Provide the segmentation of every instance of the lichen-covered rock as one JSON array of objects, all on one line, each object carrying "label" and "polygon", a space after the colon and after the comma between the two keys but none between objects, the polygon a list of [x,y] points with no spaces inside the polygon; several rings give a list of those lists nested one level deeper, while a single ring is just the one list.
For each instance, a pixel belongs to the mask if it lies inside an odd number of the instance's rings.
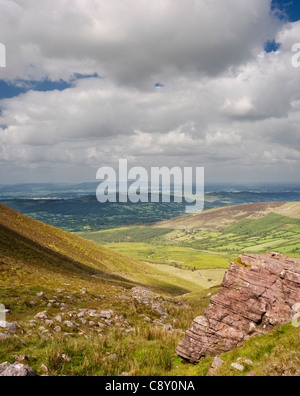
[{"label": "lichen-covered rock", "polygon": [[179,345],[176,351],[178,355],[187,360],[196,363],[206,356],[214,356],[219,355],[241,345],[252,336],[263,334],[271,330],[276,326],[287,323],[292,320],[294,314],[293,307],[300,302],[300,260],[290,258],[274,253],[268,253],[264,255],[253,255],[249,254],[241,256],[237,263],[232,263],[224,278],[220,293],[213,297],[205,315],[195,319],[190,329],[186,334],[184,339]]}]

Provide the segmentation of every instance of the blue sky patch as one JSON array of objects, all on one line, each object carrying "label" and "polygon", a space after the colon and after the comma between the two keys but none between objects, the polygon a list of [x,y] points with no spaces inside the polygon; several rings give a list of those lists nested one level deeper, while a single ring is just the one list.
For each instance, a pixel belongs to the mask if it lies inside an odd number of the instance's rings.
[{"label": "blue sky patch", "polygon": [[51,81],[47,79],[40,81],[32,81],[18,80],[11,83],[7,82],[3,80],[0,80],[0,99],[7,99],[15,97],[19,95],[27,92],[31,90],[41,92],[45,92],[57,90],[62,91],[71,87],[75,81],[80,79],[95,78],[99,78],[98,74],[85,75],[77,73],[76,72],[70,82],[67,82],[63,80],[55,81]]},{"label": "blue sky patch", "polygon": [[265,52],[269,53],[274,52],[276,52],[280,47],[280,43],[276,43],[274,39],[273,41],[269,41],[265,43]]},{"label": "blue sky patch", "polygon": [[274,10],[278,11],[277,14],[280,19],[284,21],[288,21],[293,22],[300,20],[300,1],[298,0],[272,0],[272,10]]}]

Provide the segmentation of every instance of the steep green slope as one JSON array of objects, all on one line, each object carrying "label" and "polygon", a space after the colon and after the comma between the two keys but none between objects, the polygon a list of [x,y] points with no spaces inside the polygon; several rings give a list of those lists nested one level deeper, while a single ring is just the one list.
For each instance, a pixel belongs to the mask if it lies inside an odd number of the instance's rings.
[{"label": "steep green slope", "polygon": [[[1,274],[1,283],[6,284],[14,279],[22,279],[22,284],[35,285],[43,279],[44,284],[54,284],[63,283],[62,279],[71,278],[76,282],[81,280],[97,283],[98,287],[109,283],[129,287],[137,284],[155,288],[163,292],[169,292],[173,294],[184,294],[201,288],[201,283],[175,275],[171,276],[169,273],[154,267],[147,263],[129,257],[76,236],[26,217],[10,209],[0,205],[0,230]],[[19,269],[12,272],[12,266]],[[19,272],[23,276],[18,276]]]}]

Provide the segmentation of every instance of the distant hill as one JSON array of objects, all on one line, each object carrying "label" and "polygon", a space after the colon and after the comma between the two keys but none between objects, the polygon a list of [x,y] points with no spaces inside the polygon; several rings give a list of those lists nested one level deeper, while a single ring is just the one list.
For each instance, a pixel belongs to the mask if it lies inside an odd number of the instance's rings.
[{"label": "distant hill", "polygon": [[[13,209],[27,216],[70,232],[92,232],[122,227],[147,225],[175,218],[186,214],[186,207],[185,202],[179,203],[174,202],[166,203],[152,203],[149,195],[149,203],[110,203],[100,204],[97,200],[95,194],[96,189],[87,190],[90,186],[80,185],[73,189],[72,185],[66,192],[62,190],[68,188],[64,185],[53,187],[51,191],[47,191],[48,185],[30,186],[26,185],[24,191],[14,192],[7,195],[14,199],[4,199],[6,193],[0,191],[0,203]],[[300,191],[283,191],[279,190],[275,192],[263,191],[259,192],[247,191],[230,191],[208,192],[205,196],[205,210],[227,207],[244,204],[258,204],[252,207],[254,211],[264,205],[260,203],[275,204],[285,202],[300,202]]]},{"label": "distant hill", "polygon": [[276,213],[280,215],[296,219],[300,219],[300,202],[292,203],[273,202],[271,203],[256,203],[232,206],[209,210],[203,212],[198,214],[184,216],[154,224],[154,228],[189,229],[222,230],[227,227],[240,221],[247,219],[256,220],[264,217],[271,213]]},{"label": "distant hill", "polygon": [[24,199],[2,200],[1,203],[25,215],[35,219],[70,232],[89,231],[95,231],[114,228],[122,226],[143,225],[179,216],[185,213],[185,205],[182,203],[142,203],[134,204],[130,202],[126,203],[109,203],[101,204],[97,201],[96,196],[87,196],[74,199]]},{"label": "distant hill", "polygon": [[299,237],[300,229],[300,202],[282,203],[256,203],[233,206],[210,210],[194,215],[182,216],[171,220],[158,223],[152,227],[173,230],[163,237],[166,243],[202,250],[227,253],[238,254],[245,252],[252,253],[263,253],[271,250],[296,257],[300,257],[300,241]]}]

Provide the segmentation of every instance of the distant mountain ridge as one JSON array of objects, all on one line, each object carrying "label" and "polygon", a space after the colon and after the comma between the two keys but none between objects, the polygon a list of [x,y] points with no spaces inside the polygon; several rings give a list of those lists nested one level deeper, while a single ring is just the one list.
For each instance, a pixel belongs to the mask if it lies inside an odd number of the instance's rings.
[{"label": "distant mountain ridge", "polygon": [[206,229],[221,230],[233,224],[246,219],[255,220],[266,216],[271,213],[274,213],[296,219],[300,219],[300,202],[263,202],[261,203],[255,203],[231,206],[208,210],[198,214],[184,216],[155,224],[154,227],[164,228],[179,229],[185,228],[188,229]]},{"label": "distant mountain ridge", "polygon": [[[20,193],[16,195],[18,199],[3,199],[0,192],[0,203],[10,207],[15,210],[35,219],[71,232],[92,231],[96,231],[121,227],[128,226],[151,224],[185,215],[186,211],[185,202],[179,203],[174,202],[166,203],[151,203],[149,197],[149,203],[110,203],[100,204],[97,200],[95,195],[82,196],[83,192],[77,192],[80,196],[73,197],[72,193],[68,193],[70,199],[62,199],[65,193],[61,195],[57,190],[55,198],[48,196],[44,196],[42,200],[39,193],[36,198],[22,199],[24,194]],[[300,202],[300,192],[292,191],[291,192],[278,190],[278,192],[255,192],[251,191],[227,192],[210,192],[205,195],[205,210],[238,205],[255,203],[259,204],[266,203]]]}]

